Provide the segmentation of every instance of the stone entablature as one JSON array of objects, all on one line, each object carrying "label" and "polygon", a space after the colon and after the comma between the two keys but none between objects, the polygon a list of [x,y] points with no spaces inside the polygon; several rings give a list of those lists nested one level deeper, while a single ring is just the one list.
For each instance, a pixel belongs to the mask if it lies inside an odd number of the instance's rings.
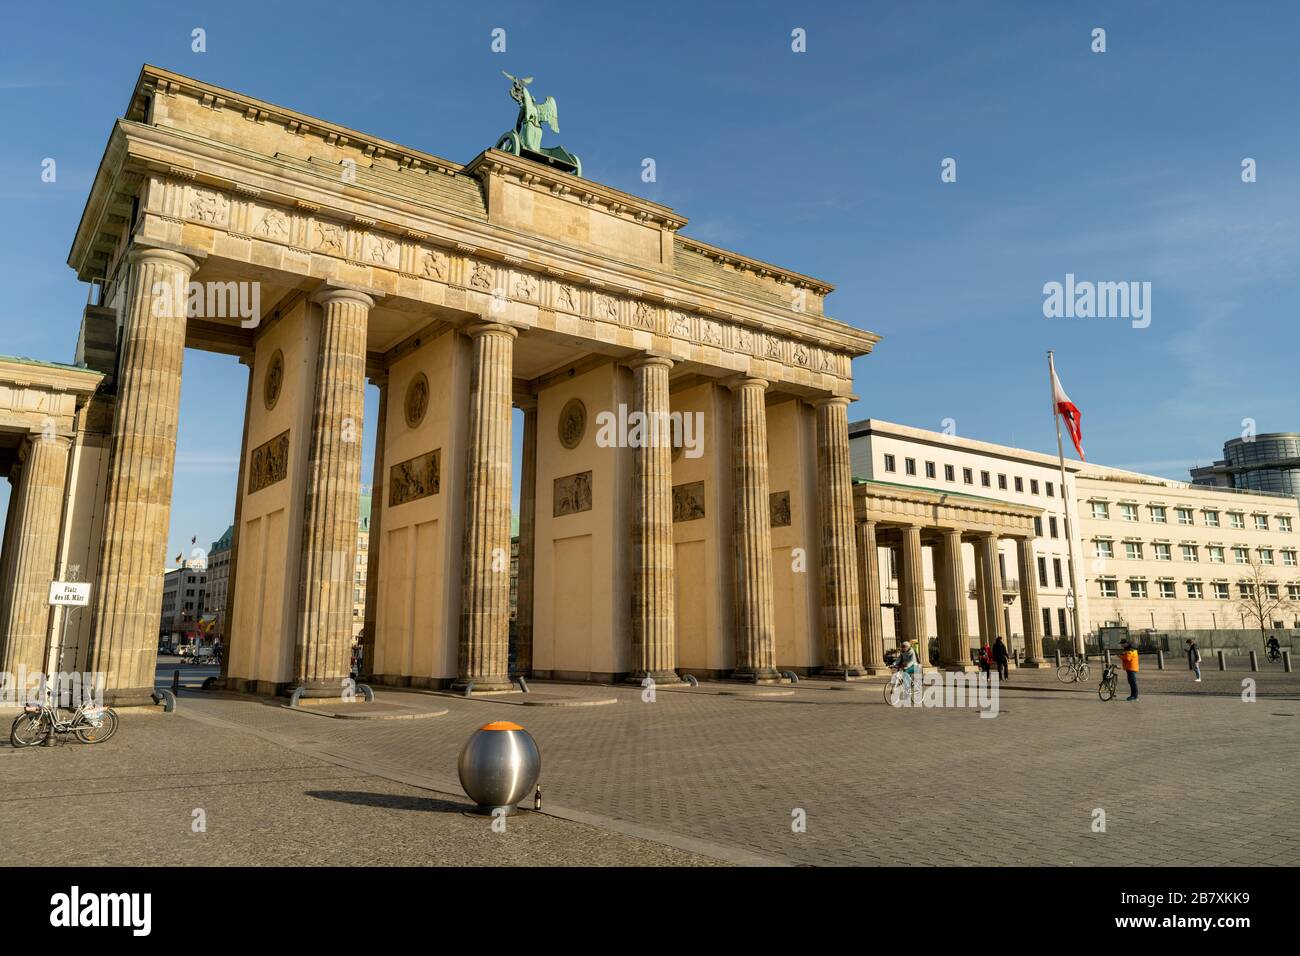
[{"label": "stone entablature", "polygon": [[85,369],[0,356],[0,426],[24,427],[33,432],[51,431],[68,436],[75,430],[77,409],[95,390],[103,377],[100,373]]},{"label": "stone entablature", "polygon": [[929,530],[950,529],[973,535],[985,533],[1006,537],[1035,537],[1034,518],[1042,514],[1042,510],[1018,507],[1007,503],[952,493],[937,492],[873,481],[855,483],[855,515],[857,519],[878,522],[883,525],[917,525]]},{"label": "stone entablature", "polygon": [[[281,154],[279,137],[302,139],[305,120],[285,112],[285,126],[256,149],[208,138],[219,131],[200,127],[173,104],[151,113],[157,125],[122,119],[115,128],[70,261],[88,279],[113,269],[123,250],[129,194],[137,185],[143,202],[137,236],[173,248],[355,285],[380,294],[501,317],[525,326],[539,324],[538,309],[580,319],[583,326],[564,330],[620,345],[630,344],[617,328],[649,333],[632,347],[662,349],[680,360],[716,365],[825,393],[849,394],[851,357],[868,352],[878,338],[819,315],[829,285],[675,235],[684,220],[663,207],[490,149],[466,168],[444,163],[441,175],[481,175],[489,206],[489,221],[342,181],[341,166],[305,173],[301,144],[292,165]],[[659,263],[615,258],[565,240],[527,232],[509,223],[517,199],[491,209],[492,195],[525,189],[547,200],[559,192],[603,231],[609,216],[633,230],[651,229],[664,235]],[[672,248],[680,243],[718,263],[719,282],[708,287],[672,271]],[[316,125],[324,144],[333,137],[333,150],[350,149],[370,163],[394,154],[390,144],[370,149],[325,123]],[[213,91],[179,78],[164,83],[162,96],[203,98]],[[393,161],[393,169],[434,168],[428,157],[413,154]],[[748,294],[741,283],[724,281],[729,273],[745,274],[772,288]],[[166,78],[147,67],[145,90]]]}]

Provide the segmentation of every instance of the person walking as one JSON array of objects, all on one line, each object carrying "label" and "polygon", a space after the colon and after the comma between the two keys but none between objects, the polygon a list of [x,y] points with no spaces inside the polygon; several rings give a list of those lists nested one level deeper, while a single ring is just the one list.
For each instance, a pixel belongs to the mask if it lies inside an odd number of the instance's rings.
[{"label": "person walking", "polygon": [[1138,653],[1127,640],[1122,640],[1121,645],[1121,652],[1120,657],[1122,665],[1127,677],[1130,689],[1130,696],[1125,700],[1130,701],[1137,701],[1139,697],[1137,679],[1137,673],[1139,669]]},{"label": "person walking", "polygon": [[1187,645],[1187,656],[1189,668],[1195,673],[1194,682],[1201,682],[1201,672],[1200,670],[1201,658],[1198,647],[1193,638],[1186,641]]},{"label": "person walking", "polygon": [[1009,670],[1008,665],[1009,657],[1006,645],[1000,634],[995,640],[992,650],[993,658],[997,665],[1000,679],[1005,680],[1009,679]]}]

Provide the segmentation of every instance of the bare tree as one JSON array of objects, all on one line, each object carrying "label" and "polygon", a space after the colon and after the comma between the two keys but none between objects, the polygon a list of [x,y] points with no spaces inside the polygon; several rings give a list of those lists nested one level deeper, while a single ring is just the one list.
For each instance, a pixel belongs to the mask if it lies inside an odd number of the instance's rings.
[{"label": "bare tree", "polygon": [[1272,575],[1272,565],[1261,564],[1256,557],[1252,556],[1247,574],[1238,581],[1239,597],[1237,607],[1244,620],[1250,620],[1259,626],[1262,644],[1267,645],[1269,625],[1281,615],[1297,610],[1297,605],[1286,596],[1282,586]]}]

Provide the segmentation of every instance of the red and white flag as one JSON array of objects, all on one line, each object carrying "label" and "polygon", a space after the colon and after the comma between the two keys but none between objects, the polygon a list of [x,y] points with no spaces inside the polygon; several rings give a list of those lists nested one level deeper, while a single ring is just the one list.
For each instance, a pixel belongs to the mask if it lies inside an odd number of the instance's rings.
[{"label": "red and white flag", "polygon": [[1064,418],[1073,444],[1080,459],[1086,461],[1081,442],[1081,413],[1077,407],[1070,399],[1062,387],[1054,367],[1054,359],[1049,359],[1053,392],[1054,412]]}]

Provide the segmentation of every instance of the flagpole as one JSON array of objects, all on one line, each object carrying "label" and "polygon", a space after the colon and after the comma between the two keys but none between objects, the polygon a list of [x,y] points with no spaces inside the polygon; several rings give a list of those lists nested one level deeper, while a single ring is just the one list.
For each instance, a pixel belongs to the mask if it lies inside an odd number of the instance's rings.
[{"label": "flagpole", "polygon": [[1053,415],[1058,447],[1058,463],[1060,471],[1060,480],[1062,511],[1067,548],[1070,584],[1073,605],[1071,609],[1074,632],[1074,644],[1076,654],[1082,655],[1085,650],[1084,638],[1080,614],[1080,593],[1077,582],[1077,561],[1075,555],[1075,545],[1070,517],[1071,497],[1068,493],[1066,473],[1064,465],[1063,444],[1060,423],[1060,415],[1056,400],[1053,350],[1048,350],[1050,405]]}]

